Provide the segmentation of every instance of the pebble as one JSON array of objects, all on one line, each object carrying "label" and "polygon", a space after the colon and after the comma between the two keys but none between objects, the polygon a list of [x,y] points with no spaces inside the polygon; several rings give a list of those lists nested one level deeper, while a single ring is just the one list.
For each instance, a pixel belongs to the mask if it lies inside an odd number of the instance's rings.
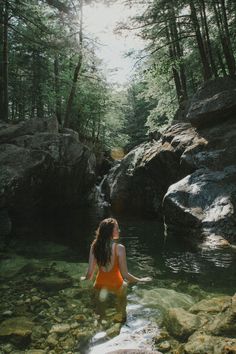
[{"label": "pebble", "polygon": [[2,315],[7,316],[11,316],[13,313],[13,311],[9,310],[7,310],[3,312]]},{"label": "pebble", "polygon": [[158,345],[158,349],[162,351],[162,352],[169,351],[171,347],[170,343],[167,341],[165,341],[163,342]]},{"label": "pebble", "polygon": [[69,331],[70,329],[70,325],[66,324],[56,324],[58,325],[53,325],[51,329],[50,328],[50,333],[65,333]]}]

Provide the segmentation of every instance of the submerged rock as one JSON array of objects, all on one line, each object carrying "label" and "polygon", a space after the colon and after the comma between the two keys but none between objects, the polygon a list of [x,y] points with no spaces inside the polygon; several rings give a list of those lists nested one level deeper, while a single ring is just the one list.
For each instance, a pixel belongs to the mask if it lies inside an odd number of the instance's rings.
[{"label": "submerged rock", "polygon": [[165,324],[167,329],[172,336],[176,338],[181,340],[185,340],[194,332],[203,325],[206,320],[196,315],[190,313],[181,308],[172,308],[170,309],[169,309],[165,317]]},{"label": "submerged rock", "polygon": [[60,277],[55,275],[51,275],[53,276],[43,277],[35,282],[35,285],[40,287],[42,289],[48,291],[54,291],[63,289],[72,285],[72,279],[65,277]]},{"label": "submerged rock", "polygon": [[223,337],[212,336],[204,333],[205,332],[195,332],[189,339],[187,343],[184,346],[184,353],[189,354],[209,354],[213,353],[216,354],[220,354],[235,353],[236,341],[236,339],[231,338]]},{"label": "submerged rock", "polygon": [[136,292],[139,297],[140,295],[139,303],[143,305],[148,305],[148,307],[153,307],[157,308],[164,314],[171,308],[175,307],[179,307],[184,309],[188,309],[195,303],[194,298],[187,294],[178,292],[174,290],[170,289],[162,288],[150,289],[152,290],[141,289]]},{"label": "submerged rock", "polygon": [[8,340],[21,345],[27,345],[30,341],[30,339],[32,331],[34,324],[32,320],[26,317],[21,316],[19,317],[14,317],[6,320],[1,323],[0,328],[0,338],[7,338]]},{"label": "submerged rock", "polygon": [[207,313],[212,313],[210,314],[218,313],[223,311],[229,306],[231,301],[231,297],[229,296],[221,296],[219,297],[214,297],[210,299],[204,299],[199,302],[198,302],[192,306],[189,310],[191,313],[195,313],[195,314],[200,312]]}]

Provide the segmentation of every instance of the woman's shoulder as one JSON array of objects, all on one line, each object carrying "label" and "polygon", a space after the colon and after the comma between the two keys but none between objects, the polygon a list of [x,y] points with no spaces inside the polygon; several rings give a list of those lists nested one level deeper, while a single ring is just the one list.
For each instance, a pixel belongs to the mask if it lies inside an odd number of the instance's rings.
[{"label": "woman's shoulder", "polygon": [[119,243],[117,243],[117,249],[118,253],[121,253],[125,251],[125,246]]}]

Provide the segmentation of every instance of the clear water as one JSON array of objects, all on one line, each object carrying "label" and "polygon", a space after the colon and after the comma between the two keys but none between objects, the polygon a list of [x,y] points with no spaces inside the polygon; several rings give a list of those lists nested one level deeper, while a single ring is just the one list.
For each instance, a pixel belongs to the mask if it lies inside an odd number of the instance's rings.
[{"label": "clear water", "polygon": [[[68,213],[19,217],[15,218],[12,234],[0,255],[1,295],[2,299],[0,316],[1,321],[20,315],[30,317],[39,326],[43,327],[45,331],[32,342],[24,343],[16,343],[7,337],[0,340],[3,349],[7,344],[13,352],[19,347],[32,349],[47,348],[53,350],[53,344],[46,344],[52,326],[56,324],[76,323],[74,313],[85,314],[79,320],[79,328],[75,326],[76,336],[68,338],[68,333],[55,334],[62,344],[54,349],[56,353],[63,353],[71,351],[75,353],[85,353],[88,349],[92,353],[104,352],[104,342],[117,349],[120,342],[128,348],[133,348],[137,343],[148,346],[151,337],[150,333],[157,331],[160,322],[161,310],[157,303],[159,294],[157,289],[166,289],[167,294],[185,294],[192,297],[194,301],[217,294],[233,295],[235,291],[236,252],[230,249],[220,250],[197,250],[192,248],[179,239],[169,239],[164,236],[164,230],[161,224],[154,220],[120,216],[117,218],[121,229],[120,240],[126,247],[129,271],[136,276],[152,276],[154,280],[150,283],[130,286],[128,292],[127,315],[127,321],[121,328],[111,320],[112,316],[99,323],[94,312],[93,300],[91,296],[91,285],[79,284],[79,278],[85,270],[88,259],[89,246],[94,236],[94,232],[99,222],[104,216],[102,209],[68,211]],[[65,275],[68,269],[74,280],[68,291],[60,290],[53,291],[37,287],[37,280],[40,276],[53,275],[54,270],[57,276]],[[114,326],[113,339],[109,341],[105,331]],[[77,295],[73,297],[69,293],[70,289],[75,290],[81,290],[81,296]],[[31,303],[32,295],[40,297],[39,304]],[[48,311],[42,306],[45,300],[49,300]],[[130,333],[136,333],[132,343]],[[29,267],[32,262],[37,266]],[[18,302],[21,298],[24,303]]]}]

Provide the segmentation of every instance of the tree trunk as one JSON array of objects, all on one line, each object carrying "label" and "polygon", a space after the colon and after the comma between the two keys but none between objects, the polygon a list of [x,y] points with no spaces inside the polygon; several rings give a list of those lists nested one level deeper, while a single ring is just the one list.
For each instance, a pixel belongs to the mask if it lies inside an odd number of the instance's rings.
[{"label": "tree trunk", "polygon": [[[175,64],[172,64],[172,71],[175,84],[176,91],[179,104],[181,103],[182,99],[182,89],[181,82],[179,74],[175,66]],[[173,63],[176,59],[173,46],[171,45],[169,45],[169,56],[172,62],[173,60]],[[168,26],[166,24],[166,36],[169,43],[171,40],[170,38],[170,34]]]},{"label": "tree trunk", "polygon": [[[219,4],[220,3],[214,1],[213,0],[212,3],[215,15],[215,18],[217,25],[220,39],[224,55],[228,69],[228,71],[230,75],[234,75],[236,70],[235,60],[234,58],[228,27],[228,23],[227,19],[225,6],[224,2],[225,1],[221,2],[221,10]],[[223,16],[222,18],[221,13],[221,11]],[[217,7],[218,4],[218,9]]]},{"label": "tree trunk", "polygon": [[205,39],[206,47],[206,52],[209,59],[209,61],[211,65],[212,71],[215,77],[218,77],[218,75],[212,51],[212,48],[209,34],[209,30],[207,20],[206,11],[205,0],[200,0],[201,5],[202,9],[202,19],[205,32],[205,36],[206,40]]},{"label": "tree trunk", "polygon": [[3,80],[3,42],[4,24],[4,11],[3,0],[0,0],[0,109],[2,112],[3,108],[4,97]]},{"label": "tree trunk", "polygon": [[197,16],[196,9],[194,5],[193,0],[189,0],[189,2],[191,13],[191,17],[195,32],[198,46],[200,56],[202,64],[203,70],[203,77],[205,81],[211,78],[212,76],[211,68],[210,67],[207,57],[204,47],[202,36]]},{"label": "tree trunk", "polygon": [[3,115],[3,119],[8,122],[8,0],[5,0],[4,22],[3,33],[3,111],[2,109]]},{"label": "tree trunk", "polygon": [[83,0],[81,0],[81,7],[80,11],[81,16],[80,17],[80,23],[79,42],[79,58],[74,73],[72,85],[67,104],[64,122],[64,127],[69,127],[70,125],[71,112],[77,84],[78,78],[82,64],[83,55],[82,55],[83,35]]},{"label": "tree trunk", "polygon": [[59,66],[58,57],[57,54],[54,60],[54,68],[55,86],[55,90],[56,102],[56,106],[55,108],[57,120],[60,125],[62,124],[61,109],[61,100],[59,86]]},{"label": "tree trunk", "polygon": [[226,13],[225,0],[220,0],[222,12],[222,21],[224,26],[225,38],[225,42],[224,40],[225,45],[225,49],[227,54],[227,63],[230,75],[234,75],[236,72],[236,65],[232,47],[230,35],[229,31],[227,15]]},{"label": "tree trunk", "polygon": [[37,52],[36,59],[36,68],[37,76],[36,80],[37,84],[36,98],[36,102],[37,118],[43,118],[44,116],[44,104],[42,95],[41,78],[42,77],[41,72],[41,61],[42,59],[39,52]]},{"label": "tree trunk", "polygon": [[186,80],[185,69],[184,65],[182,61],[183,57],[183,50],[180,42],[178,29],[176,21],[176,13],[175,15],[173,0],[171,6],[169,7],[169,11],[171,20],[169,21],[170,23],[170,29],[173,45],[173,51],[176,58],[179,63],[179,72],[178,74],[180,82],[180,88],[181,94],[180,92],[179,102],[186,100],[188,95],[187,94],[187,89]]}]

